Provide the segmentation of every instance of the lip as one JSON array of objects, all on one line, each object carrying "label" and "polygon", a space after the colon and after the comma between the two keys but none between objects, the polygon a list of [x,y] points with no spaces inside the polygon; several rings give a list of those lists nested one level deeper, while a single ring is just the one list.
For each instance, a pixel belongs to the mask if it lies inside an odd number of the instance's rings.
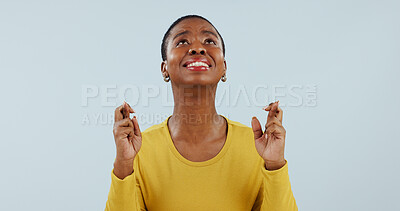
[{"label": "lip", "polygon": [[[202,57],[203,58],[192,58],[186,61],[183,65],[183,67],[184,67],[191,71],[206,71],[210,69],[211,65],[211,64],[206,58]],[[202,62],[208,65],[208,67],[200,66],[196,66],[186,67],[190,64],[195,62]]]}]

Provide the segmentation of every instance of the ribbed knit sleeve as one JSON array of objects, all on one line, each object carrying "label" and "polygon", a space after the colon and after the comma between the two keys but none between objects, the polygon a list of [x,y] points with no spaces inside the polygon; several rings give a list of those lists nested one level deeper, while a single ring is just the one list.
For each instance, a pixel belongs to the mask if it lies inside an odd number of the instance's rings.
[{"label": "ribbed knit sleeve", "polygon": [[113,169],[111,175],[111,185],[107,200],[106,205],[105,211],[135,211],[146,210],[144,204],[143,199],[139,185],[136,183],[135,172],[121,180],[115,176]]},{"label": "ribbed knit sleeve", "polygon": [[261,170],[261,174],[263,175],[263,184],[261,187],[260,194],[253,207],[253,210],[270,211],[297,211],[298,209],[296,202],[291,189],[291,185],[289,180],[288,167],[288,162],[281,168],[277,170],[269,171],[264,166]]}]

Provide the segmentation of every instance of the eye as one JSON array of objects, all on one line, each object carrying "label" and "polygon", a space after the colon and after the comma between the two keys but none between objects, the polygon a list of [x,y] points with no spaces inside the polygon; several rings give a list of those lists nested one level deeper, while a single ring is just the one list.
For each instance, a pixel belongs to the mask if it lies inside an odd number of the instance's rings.
[{"label": "eye", "polygon": [[177,46],[185,44],[188,44],[188,41],[186,40],[181,40],[175,45]]},{"label": "eye", "polygon": [[207,44],[211,44],[216,45],[216,42],[214,40],[210,39],[206,39],[205,42]]}]

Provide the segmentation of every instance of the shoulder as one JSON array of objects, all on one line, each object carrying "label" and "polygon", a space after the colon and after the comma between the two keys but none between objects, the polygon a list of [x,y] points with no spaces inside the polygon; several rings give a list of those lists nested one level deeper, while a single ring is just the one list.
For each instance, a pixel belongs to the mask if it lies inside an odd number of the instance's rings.
[{"label": "shoulder", "polygon": [[226,118],[228,122],[229,128],[231,131],[229,135],[236,141],[234,142],[242,142],[251,143],[253,142],[248,140],[254,140],[254,134],[252,128],[242,123],[237,121],[231,120],[225,117]]},{"label": "shoulder", "polygon": [[227,119],[228,123],[232,128],[233,131],[237,132],[248,133],[253,134],[252,129],[252,128],[240,122],[229,119],[225,117]]},{"label": "shoulder", "polygon": [[164,123],[165,122],[157,124],[151,126],[143,131],[142,133],[142,137],[144,138],[158,136],[163,135]]},{"label": "shoulder", "polygon": [[170,137],[169,130],[167,124],[169,117],[162,122],[158,124],[153,125],[146,129],[141,133],[142,137],[142,143],[143,143],[142,147],[146,145],[147,146],[161,146],[167,142],[166,140]]},{"label": "shoulder", "polygon": [[167,134],[164,127],[164,123],[165,122],[153,125],[141,132],[142,138],[142,143],[141,148],[138,154],[138,157],[140,157],[143,163],[143,159],[154,157],[155,155],[159,154],[167,149],[166,144]]},{"label": "shoulder", "polygon": [[143,131],[142,134],[148,134],[156,131],[161,129],[163,126],[161,122],[160,124],[156,124],[151,126]]},{"label": "shoulder", "polygon": [[260,158],[261,158],[256,150],[254,138],[254,134],[252,128],[242,123],[237,121],[229,120],[228,122],[231,130],[231,132],[228,131],[228,135],[231,143],[230,151],[233,156],[238,156],[244,159],[245,160],[251,160],[255,163],[260,162],[261,164]]},{"label": "shoulder", "polygon": [[237,128],[244,129],[244,130],[248,129],[252,129],[250,127],[244,124],[237,121],[232,120],[228,120],[229,123],[233,126]]}]

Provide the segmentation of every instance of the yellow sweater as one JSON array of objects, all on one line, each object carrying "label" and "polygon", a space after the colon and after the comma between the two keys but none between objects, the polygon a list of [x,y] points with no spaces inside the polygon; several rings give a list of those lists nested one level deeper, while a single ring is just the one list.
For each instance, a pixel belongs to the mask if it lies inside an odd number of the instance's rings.
[{"label": "yellow sweater", "polygon": [[228,130],[226,142],[220,152],[212,159],[202,162],[192,162],[183,157],[177,150],[172,141],[167,124],[168,118],[160,124],[152,126],[142,133],[142,146],[134,161],[134,172],[122,180],[118,178],[111,172],[111,185],[105,210],[110,211],[158,210],[169,211],[225,210],[229,211],[262,210],[291,211],[298,210],[290,185],[287,162],[281,169],[270,171],[265,169],[263,160],[256,151],[253,132],[251,128],[238,122],[233,121],[223,116],[228,121]]}]

